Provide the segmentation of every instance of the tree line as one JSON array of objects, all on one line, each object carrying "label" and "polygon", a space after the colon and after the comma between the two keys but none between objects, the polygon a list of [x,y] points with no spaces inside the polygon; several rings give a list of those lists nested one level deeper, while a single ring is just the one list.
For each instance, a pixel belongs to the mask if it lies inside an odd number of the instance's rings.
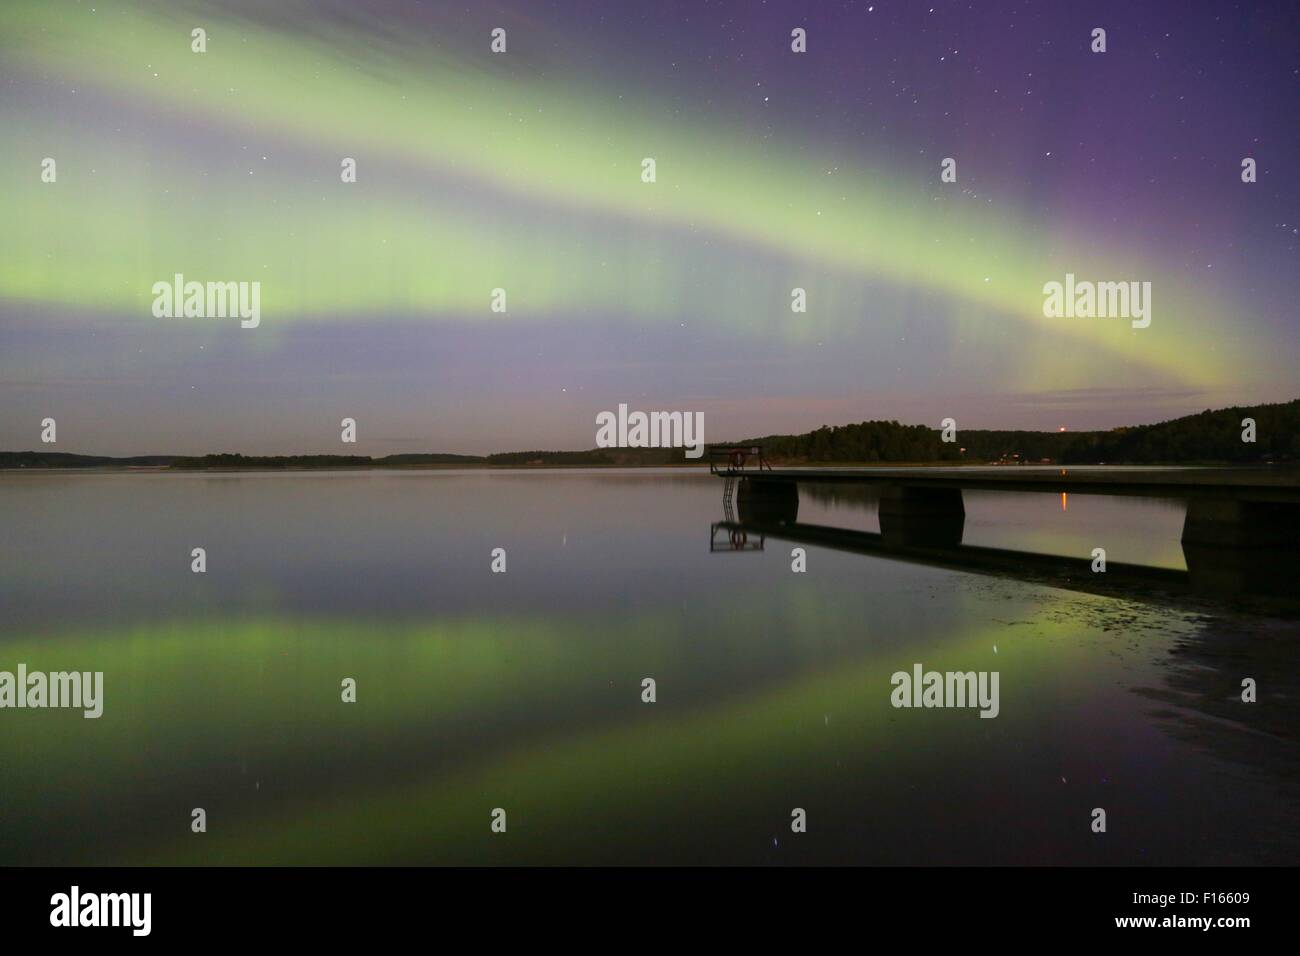
[{"label": "tree line", "polygon": [[[744,440],[741,444],[762,444],[767,459],[791,462],[870,462],[1046,461],[1065,464],[1247,463],[1300,461],[1300,399],[1285,403],[1211,410],[1156,424],[1085,432],[1047,432],[1016,430],[958,430],[955,442],[943,442],[941,430],[921,425],[903,425],[896,421],[869,421],[841,426],[827,426],[799,435],[772,435]],[[1242,421],[1253,420],[1253,433]]]}]

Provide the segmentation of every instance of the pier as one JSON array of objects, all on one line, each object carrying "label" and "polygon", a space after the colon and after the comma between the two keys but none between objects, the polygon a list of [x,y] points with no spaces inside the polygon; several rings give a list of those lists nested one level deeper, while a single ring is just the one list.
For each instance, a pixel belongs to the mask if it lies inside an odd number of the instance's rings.
[{"label": "pier", "polygon": [[[773,468],[759,446],[710,449],[710,471],[724,480],[724,526],[730,534],[741,531],[873,553],[908,552],[911,557],[1008,571],[1010,554],[963,546],[965,490],[1130,496],[1185,500],[1187,507],[1180,539],[1188,569],[1184,581],[1156,572],[1163,585],[1222,593],[1268,592],[1276,594],[1296,589],[1300,554],[1300,471],[1270,468],[1085,468],[1020,466],[905,468]],[[798,524],[800,483],[873,485],[879,488],[879,534],[866,535]],[[1077,578],[1088,562],[1053,562],[1053,576]],[[1135,579],[1152,577],[1121,566],[1112,569]],[[1016,560],[1043,570],[1043,562],[1021,554]]]}]

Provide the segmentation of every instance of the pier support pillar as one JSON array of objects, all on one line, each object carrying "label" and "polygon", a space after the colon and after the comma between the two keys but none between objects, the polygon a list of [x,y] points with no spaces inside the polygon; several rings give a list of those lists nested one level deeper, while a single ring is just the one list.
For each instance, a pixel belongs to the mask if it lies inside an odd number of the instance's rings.
[{"label": "pier support pillar", "polygon": [[957,488],[912,487],[903,485],[886,485],[881,491],[878,515],[883,545],[890,547],[954,547],[960,545],[963,536],[965,515],[961,490]]},{"label": "pier support pillar", "polygon": [[1300,538],[1300,505],[1285,503],[1257,502],[1212,498],[1194,498],[1189,500],[1182,535],[1182,544],[1237,548],[1271,548],[1293,546]]},{"label": "pier support pillar", "polygon": [[1253,502],[1228,499],[1207,498],[1189,500],[1182,536],[1182,545],[1192,588],[1218,594],[1293,595],[1297,587],[1296,568],[1300,560],[1300,505],[1287,503]]},{"label": "pier support pillar", "polygon": [[742,523],[765,524],[792,524],[797,522],[799,498],[797,484],[792,481],[751,480],[743,477],[739,483],[736,500],[739,518]]}]

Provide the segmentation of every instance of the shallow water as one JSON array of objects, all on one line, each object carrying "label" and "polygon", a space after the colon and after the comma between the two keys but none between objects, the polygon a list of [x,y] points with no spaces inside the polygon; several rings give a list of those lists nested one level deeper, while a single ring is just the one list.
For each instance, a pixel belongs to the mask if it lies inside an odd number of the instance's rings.
[{"label": "shallow water", "polygon": [[[0,863],[1294,863],[1300,838],[1293,623],[1123,599],[807,546],[807,573],[791,573],[791,543],[768,537],[762,551],[711,553],[705,537],[722,517],[721,482],[699,472],[579,470],[256,473],[36,473],[0,475],[0,669],[104,671],[104,714],[96,720],[68,710],[0,710]],[[1182,503],[1150,499],[967,492],[964,542],[1081,557],[1104,545],[1110,560],[1181,569]],[[999,672],[999,716],[982,720],[974,708],[893,708],[891,674],[925,670]],[[874,531],[874,497],[826,486],[802,491],[799,521]],[[1259,682],[1259,702],[1239,702],[1243,677]],[[207,573],[191,573],[192,548],[206,548]],[[492,549],[505,548],[507,573],[491,573]],[[192,809],[206,810],[207,833],[191,833]],[[356,679],[357,702],[341,702],[342,679]],[[807,833],[791,832],[793,809],[806,811]],[[506,833],[491,832],[494,808],[506,811]],[[1106,810],[1107,832],[1092,832],[1094,808]],[[655,679],[656,702],[642,702],[642,679]]]}]

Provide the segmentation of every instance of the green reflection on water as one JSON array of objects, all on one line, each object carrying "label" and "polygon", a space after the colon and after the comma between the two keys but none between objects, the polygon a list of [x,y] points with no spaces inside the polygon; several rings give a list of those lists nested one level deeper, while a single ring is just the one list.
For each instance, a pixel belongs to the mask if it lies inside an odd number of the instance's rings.
[{"label": "green reflection on water", "polygon": [[[77,712],[9,711],[0,760],[8,771],[0,838],[20,860],[180,863],[609,862],[618,847],[636,859],[672,857],[675,832],[729,846],[737,831],[841,788],[887,801],[907,798],[881,771],[928,774],[938,748],[957,769],[994,736],[1023,732],[1024,713],[1049,711],[1064,685],[1084,681],[1079,625],[1067,615],[1034,613],[1033,641],[1010,645],[1004,628],[986,623],[878,640],[864,629],[854,640],[829,641],[826,612],[812,599],[784,607],[773,639],[771,608],[729,609],[725,625],[683,634],[679,615],[654,612],[618,621],[509,617],[387,622],[296,618],[184,621],[0,645],[0,668],[105,671],[105,716],[87,721]],[[889,706],[889,675],[918,661],[940,670],[1000,670],[1004,703],[997,721],[980,720],[973,711],[896,711]],[[489,833],[489,811],[500,805],[511,815],[508,837]],[[189,810],[199,805],[209,813],[209,833],[189,833]],[[340,703],[341,678],[358,679],[358,704]],[[639,701],[643,676],[658,680],[658,703]],[[1042,590],[1039,611],[1077,600]],[[60,845],[60,832],[80,834]]]}]

